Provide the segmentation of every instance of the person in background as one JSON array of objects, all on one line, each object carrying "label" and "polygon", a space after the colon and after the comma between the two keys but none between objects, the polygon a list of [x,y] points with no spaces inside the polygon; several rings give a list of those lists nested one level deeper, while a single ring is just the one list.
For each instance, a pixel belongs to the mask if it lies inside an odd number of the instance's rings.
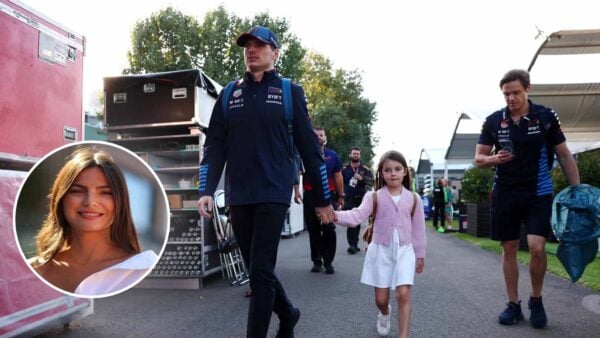
[{"label": "person in background", "polygon": [[[273,66],[280,55],[280,47],[277,37],[268,27],[256,26],[237,38],[236,44],[243,48],[246,71],[242,79],[236,82],[231,97],[224,97],[222,91],[213,109],[207,132],[200,172],[198,211],[204,218],[212,217],[213,195],[226,163],[225,177],[227,189],[226,201],[229,206],[233,231],[245,261],[249,262],[251,295],[249,305],[247,325],[247,337],[267,337],[272,311],[279,317],[278,337],[294,337],[294,328],[300,317],[300,310],[293,306],[275,273],[275,267],[281,234],[289,205],[296,169],[293,158],[293,145],[297,148],[305,167],[305,177],[313,186],[313,211],[323,222],[328,223],[333,219],[329,187],[321,183],[327,178],[319,173],[326,168],[308,116],[304,91],[299,85],[291,83],[291,92],[293,113],[292,128],[294,143],[290,144],[289,133],[282,101],[282,79]],[[223,110],[223,99],[228,110],[227,118]]]},{"label": "person in background", "polygon": [[456,186],[454,184],[452,187],[452,201],[451,199],[452,205],[454,210],[458,210],[459,197],[459,193]]},{"label": "person in background", "polygon": [[551,109],[531,102],[527,97],[531,87],[529,73],[524,70],[517,69],[507,72],[502,78],[499,85],[507,106],[489,115],[484,122],[475,152],[475,164],[479,167],[495,167],[494,187],[491,196],[491,214],[490,225],[491,239],[500,241],[502,248],[502,267],[508,300],[506,309],[498,316],[499,324],[510,325],[524,319],[518,292],[519,267],[517,260],[521,223],[525,224],[530,257],[531,294],[528,303],[530,311],[529,322],[535,328],[544,328],[547,323],[547,317],[542,300],[542,290],[547,261],[545,247],[546,237],[550,234],[553,186],[550,172],[555,155],[570,185],[580,185],[578,168],[567,146],[565,137],[561,129],[557,113]]},{"label": "person in background", "polygon": [[[317,273],[325,270],[325,274],[334,274],[335,270],[332,264],[335,257],[337,239],[335,229],[335,224],[331,222],[322,222],[317,216],[314,211],[314,205],[317,197],[315,195],[314,184],[305,179],[303,183],[304,193],[304,218],[309,233],[309,237],[312,265],[311,272]],[[341,173],[341,163],[337,153],[325,146],[327,142],[326,134],[324,129],[319,127],[315,127],[314,132],[318,139],[321,147],[321,152],[325,162],[326,182],[328,190],[332,197],[332,204],[334,209],[343,208],[345,202],[343,188],[343,179]]]},{"label": "person in background", "polygon": [[[360,205],[361,202],[366,191],[373,186],[373,175],[370,169],[363,165],[362,166],[360,148],[354,146],[349,154],[350,162],[342,171],[344,185],[345,201],[344,210],[349,210]],[[354,254],[361,251],[358,244],[361,225],[359,224],[354,227],[348,227],[347,232],[347,241],[349,246],[347,250],[348,254]]]},{"label": "person in background", "polygon": [[361,283],[375,287],[375,303],[379,310],[376,328],[380,336],[388,336],[391,325],[390,289],[394,289],[398,307],[399,337],[407,337],[409,332],[412,299],[411,288],[414,283],[415,273],[423,272],[426,249],[426,241],[424,211],[421,200],[410,188],[411,179],[406,161],[403,155],[396,151],[388,151],[382,155],[377,168],[375,188],[376,192],[366,194],[360,206],[348,211],[336,211],[336,224],[353,227],[367,219],[373,213],[373,195],[377,194],[377,202],[372,241],[368,247],[363,266]]},{"label": "person in background", "polygon": [[445,216],[447,224],[446,229],[452,229],[453,214],[454,210],[452,204],[453,194],[452,190],[448,187],[448,180],[444,179],[445,204]]},{"label": "person in background", "polygon": [[[444,186],[444,178],[440,178],[436,181],[436,185],[433,189],[433,227],[439,232],[443,233],[445,228],[445,209],[446,201],[445,203],[446,196]],[[441,222],[441,226],[438,228],[438,218]]]}]

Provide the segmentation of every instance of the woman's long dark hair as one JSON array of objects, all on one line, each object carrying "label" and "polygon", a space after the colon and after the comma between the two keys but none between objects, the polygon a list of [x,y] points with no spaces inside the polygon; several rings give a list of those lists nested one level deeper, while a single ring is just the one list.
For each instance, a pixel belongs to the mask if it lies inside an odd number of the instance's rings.
[{"label": "woman's long dark hair", "polygon": [[70,246],[71,234],[71,229],[64,215],[63,206],[63,198],[79,174],[86,168],[97,167],[102,170],[107,180],[113,195],[115,206],[115,216],[111,225],[110,236],[112,241],[121,248],[130,253],[137,253],[141,251],[131,214],[128,191],[125,179],[111,156],[105,151],[93,147],[85,146],[75,150],[61,169],[56,177],[49,195],[48,213],[42,227],[36,236],[38,258],[44,263],[52,259],[62,250]]}]

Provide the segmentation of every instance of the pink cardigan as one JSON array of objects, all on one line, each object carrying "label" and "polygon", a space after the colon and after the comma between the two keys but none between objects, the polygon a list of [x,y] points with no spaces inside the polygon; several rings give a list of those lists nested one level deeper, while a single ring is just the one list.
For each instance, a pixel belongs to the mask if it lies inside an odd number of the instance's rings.
[{"label": "pink cardigan", "polygon": [[[413,205],[413,193],[407,189],[403,188],[401,193],[399,202],[395,203],[386,186],[377,191],[377,210],[374,227],[373,241],[378,244],[389,245],[392,239],[393,229],[398,227],[400,237],[401,245],[406,245],[412,243],[417,258],[424,258],[426,251],[426,242],[424,212],[422,201],[418,196],[414,216],[411,221],[410,215]],[[345,211],[336,211],[337,219],[337,224],[348,227],[355,227],[359,224],[368,219],[372,211],[372,192],[367,192],[363,198],[360,206],[351,210]]]}]

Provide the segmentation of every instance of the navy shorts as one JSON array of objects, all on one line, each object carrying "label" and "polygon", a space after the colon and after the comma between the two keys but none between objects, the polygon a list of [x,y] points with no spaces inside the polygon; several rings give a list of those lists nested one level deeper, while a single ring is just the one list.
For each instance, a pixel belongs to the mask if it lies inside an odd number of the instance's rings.
[{"label": "navy shorts", "polygon": [[491,208],[490,231],[491,240],[507,241],[520,239],[520,226],[524,223],[527,235],[535,235],[546,237],[550,234],[551,226],[552,195],[538,196],[534,193],[518,192],[508,191],[501,189],[495,189],[492,193]]}]

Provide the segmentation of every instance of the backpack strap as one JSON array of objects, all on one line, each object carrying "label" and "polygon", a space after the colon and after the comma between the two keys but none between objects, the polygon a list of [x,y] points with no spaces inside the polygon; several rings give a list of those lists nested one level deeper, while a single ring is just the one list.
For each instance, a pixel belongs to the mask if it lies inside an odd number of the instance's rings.
[{"label": "backpack strap", "polygon": [[411,219],[412,217],[413,219],[416,208],[417,202],[417,194],[413,191],[411,191],[413,195],[413,204],[411,212]]},{"label": "backpack strap", "polygon": [[282,99],[285,117],[287,125],[289,137],[290,152],[293,154],[294,152],[293,131],[293,127],[292,123],[293,119],[293,105],[291,91],[291,80],[288,78],[282,78]]},{"label": "backpack strap", "polygon": [[377,191],[374,191],[372,194],[372,209],[371,220],[371,224],[375,225],[374,224],[375,219],[377,210]]},{"label": "backpack strap", "polygon": [[226,122],[228,121],[229,99],[231,96],[234,88],[238,82],[238,80],[234,80],[234,81],[229,82],[223,90],[223,95],[221,99],[222,109],[223,115]]}]

